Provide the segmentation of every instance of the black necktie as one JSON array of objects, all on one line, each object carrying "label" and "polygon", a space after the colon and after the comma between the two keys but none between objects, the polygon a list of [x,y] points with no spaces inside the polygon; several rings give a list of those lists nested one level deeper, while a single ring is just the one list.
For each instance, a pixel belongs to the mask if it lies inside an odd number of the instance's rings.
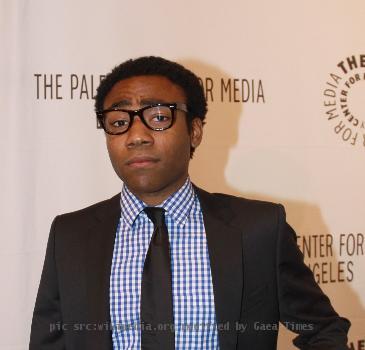
[{"label": "black necktie", "polygon": [[174,329],[172,288],[171,269],[168,233],[164,218],[164,209],[157,207],[146,207],[144,210],[149,218],[154,224],[154,230],[146,257],[143,270],[141,292],[141,346],[142,350],[172,350],[175,348],[174,343]]}]

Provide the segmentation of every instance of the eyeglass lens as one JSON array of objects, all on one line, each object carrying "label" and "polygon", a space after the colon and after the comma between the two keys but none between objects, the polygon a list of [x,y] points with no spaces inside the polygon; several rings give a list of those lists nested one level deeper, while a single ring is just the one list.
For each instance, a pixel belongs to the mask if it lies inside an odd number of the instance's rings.
[{"label": "eyeglass lens", "polygon": [[[169,107],[165,106],[154,106],[143,110],[143,117],[146,123],[150,128],[158,130],[163,129],[170,127],[173,119],[172,111]],[[114,133],[118,133],[126,131],[128,129],[131,122],[131,118],[129,113],[124,111],[110,111],[104,114],[104,121],[107,131]]]}]

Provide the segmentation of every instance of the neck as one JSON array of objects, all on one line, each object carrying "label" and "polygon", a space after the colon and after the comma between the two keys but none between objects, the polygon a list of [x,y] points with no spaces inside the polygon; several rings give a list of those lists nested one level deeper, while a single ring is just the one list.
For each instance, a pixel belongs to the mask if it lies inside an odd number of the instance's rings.
[{"label": "neck", "polygon": [[172,185],[156,190],[158,191],[144,192],[134,191],[134,189],[128,187],[128,188],[134,195],[145,203],[149,206],[156,206],[161,204],[162,203],[169,197],[183,186],[188,176],[188,174],[186,177],[177,182]]}]

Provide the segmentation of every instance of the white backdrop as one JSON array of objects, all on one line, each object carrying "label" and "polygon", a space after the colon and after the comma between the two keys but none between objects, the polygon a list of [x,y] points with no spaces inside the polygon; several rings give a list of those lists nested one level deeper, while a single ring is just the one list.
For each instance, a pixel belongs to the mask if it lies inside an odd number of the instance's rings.
[{"label": "white backdrop", "polygon": [[[103,133],[96,129],[92,98],[101,76],[126,59],[143,55],[159,55],[182,63],[198,74],[206,87],[209,109],[203,144],[197,151],[191,166],[191,176],[194,182],[206,189],[283,203],[287,209],[288,219],[299,235],[298,242],[323,289],[330,296],[337,311],[351,320],[350,343],[353,349],[361,349],[365,341],[365,246],[364,197],[365,153],[365,2],[361,0],[309,0],[305,2],[288,0],[184,1],[133,1],[129,0],[81,1],[2,0],[0,5],[1,27],[1,135],[0,139],[2,192],[0,206],[1,224],[0,253],[1,289],[0,350],[27,349],[32,311],[40,276],[50,224],[54,215],[78,209],[120,192],[121,184],[109,164]],[[280,349],[292,349],[291,340],[294,335],[284,330],[279,339]]]}]

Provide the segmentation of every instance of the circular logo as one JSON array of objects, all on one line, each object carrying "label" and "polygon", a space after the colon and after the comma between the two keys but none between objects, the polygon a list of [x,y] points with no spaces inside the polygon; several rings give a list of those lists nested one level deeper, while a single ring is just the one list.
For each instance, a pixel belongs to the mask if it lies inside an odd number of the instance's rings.
[{"label": "circular logo", "polygon": [[359,145],[365,147],[365,54],[348,56],[339,62],[334,72],[329,74],[323,93],[324,98],[325,116],[332,125],[334,133],[343,141],[353,146]]}]

